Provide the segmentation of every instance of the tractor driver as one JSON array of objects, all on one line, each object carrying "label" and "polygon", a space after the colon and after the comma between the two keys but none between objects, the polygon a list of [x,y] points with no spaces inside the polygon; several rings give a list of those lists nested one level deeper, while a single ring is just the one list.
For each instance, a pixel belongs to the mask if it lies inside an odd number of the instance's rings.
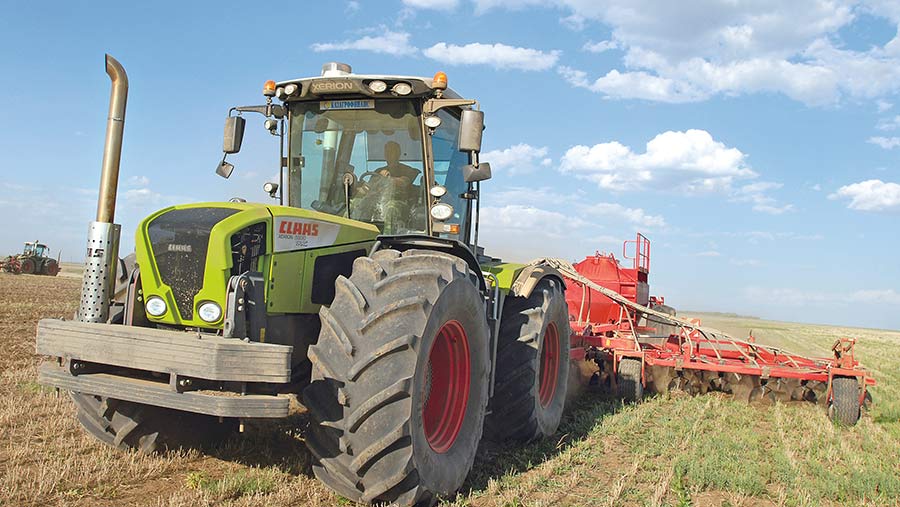
[{"label": "tractor driver", "polygon": [[414,168],[400,162],[401,149],[399,143],[392,141],[388,141],[384,147],[384,153],[386,165],[374,171],[382,176],[391,177],[394,187],[399,187],[406,188],[410,187],[420,171]]},{"label": "tractor driver", "polygon": [[358,206],[358,213],[353,213],[363,220],[367,219],[384,223],[384,233],[391,233],[405,232],[411,227],[418,228],[409,222],[413,215],[417,215],[410,208],[415,205],[416,192],[413,183],[420,173],[419,170],[400,162],[401,150],[400,144],[394,141],[388,141],[384,147],[385,165],[371,172],[375,175],[370,181],[371,190],[367,189]]}]

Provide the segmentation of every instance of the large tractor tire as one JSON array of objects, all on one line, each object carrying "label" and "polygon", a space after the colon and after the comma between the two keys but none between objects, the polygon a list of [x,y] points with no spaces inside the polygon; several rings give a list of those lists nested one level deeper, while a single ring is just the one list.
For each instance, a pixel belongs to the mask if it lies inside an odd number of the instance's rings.
[{"label": "large tractor tire", "polygon": [[[646,318],[648,326],[656,328],[655,336],[662,336],[667,337],[673,334],[679,334],[679,327],[660,318],[649,314]],[[670,306],[662,304],[656,304],[651,306],[651,309],[673,316],[676,316],[676,309]]]},{"label": "large tractor tire", "polygon": [[35,263],[33,259],[29,258],[21,259],[20,266],[20,272],[24,274],[35,274]]},{"label": "large tractor tire", "polygon": [[859,383],[857,379],[853,377],[835,377],[832,381],[832,400],[829,410],[829,414],[832,420],[837,423],[842,425],[849,426],[855,425],[859,419],[860,415],[860,402],[859,404],[860,392]]},{"label": "large tractor tire", "polygon": [[508,297],[504,305],[499,334],[494,395],[491,401],[491,413],[487,419],[488,436],[495,441],[510,439],[526,442],[554,434],[558,428],[565,404],[569,365],[569,341],[570,333],[567,308],[561,282],[546,277],[534,289],[530,297]]},{"label": "large tractor tire", "polygon": [[642,369],[641,360],[629,358],[624,358],[619,363],[616,377],[619,396],[625,401],[630,403],[634,403],[642,400],[644,393],[644,389],[642,381]]},{"label": "large tractor tire", "polygon": [[226,439],[236,428],[236,422],[228,418],[221,422],[215,417],[79,393],[71,392],[70,395],[77,408],[77,418],[87,432],[105,444],[121,449],[134,449],[147,453],[183,447],[200,447],[214,445]]},{"label": "large tractor tire", "polygon": [[56,260],[50,259],[45,262],[41,270],[41,274],[49,276],[55,276],[59,273],[60,269],[59,265]]},{"label": "large tractor tire", "polygon": [[483,428],[489,389],[489,335],[482,296],[477,287],[476,276],[460,258],[432,251],[412,250],[401,253],[388,249],[355,260],[351,277],[338,276],[333,304],[320,310],[322,328],[317,343],[309,348],[313,379],[302,396],[313,421],[306,443],[314,457],[313,473],[333,490],[352,501],[407,506],[432,504],[439,496],[454,493],[462,484],[472,466]]}]

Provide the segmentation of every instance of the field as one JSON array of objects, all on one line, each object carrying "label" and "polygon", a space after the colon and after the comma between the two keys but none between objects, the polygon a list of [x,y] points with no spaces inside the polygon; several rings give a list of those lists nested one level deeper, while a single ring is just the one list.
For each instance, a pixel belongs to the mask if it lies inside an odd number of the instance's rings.
[{"label": "field", "polygon": [[[461,494],[445,503],[455,506],[701,505],[705,506],[816,505],[900,505],[900,332],[794,324],[716,315],[702,316],[705,323],[744,337],[750,328],[761,343],[781,346],[799,353],[826,356],[836,336],[859,337],[858,356],[880,382],[873,392],[875,404],[855,428],[833,426],[819,407],[799,403],[769,406],[745,405],[714,394],[693,398],[676,394],[652,398],[637,406],[626,406],[589,391],[574,399],[557,437],[527,446],[485,445]],[[112,450],[96,442],[81,432],[69,399],[35,383],[34,329],[38,318],[72,316],[76,307],[80,282],[76,275],[55,277],[0,275],[0,505],[167,506],[222,505],[327,506],[348,504],[313,479],[303,441],[307,421],[302,413],[279,424],[258,424],[215,449],[149,456]]]}]

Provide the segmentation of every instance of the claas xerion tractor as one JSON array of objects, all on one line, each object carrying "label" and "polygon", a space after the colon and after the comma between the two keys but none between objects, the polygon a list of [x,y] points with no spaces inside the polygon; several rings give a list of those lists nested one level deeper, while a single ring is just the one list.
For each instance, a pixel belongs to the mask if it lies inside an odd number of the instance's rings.
[{"label": "claas xerion tractor", "polygon": [[21,254],[11,255],[0,261],[0,271],[15,273],[46,275],[51,276],[55,276],[60,272],[59,259],[54,259],[49,256],[50,247],[37,241],[25,243]]},{"label": "claas xerion tractor", "polygon": [[[55,359],[40,366],[40,382],[71,393],[84,429],[110,446],[148,451],[219,439],[248,420],[286,418],[297,392],[313,423],[305,436],[316,476],[340,495],[359,502],[429,503],[458,489],[470,470],[481,438],[531,440],[555,433],[562,414],[568,373],[570,331],[562,275],[551,266],[510,264],[485,255],[478,244],[479,182],[491,177],[490,165],[479,160],[484,114],[447,86],[446,74],[439,72],[432,78],[353,74],[346,64],[326,64],[321,76],[264,84],[264,105],[231,108],[225,123],[225,156],[239,152],[248,114],[262,114],[264,127],[280,141],[279,180],[264,187],[277,204],[235,200],[171,206],[147,216],[135,230],[135,255],[118,259],[119,226],[113,223],[128,81],[122,65],[107,55],[106,70],[113,82],[96,222],[91,222],[81,303],[75,321],[43,320],[38,325],[37,352]],[[235,168],[223,157],[216,171],[227,178]]]}]

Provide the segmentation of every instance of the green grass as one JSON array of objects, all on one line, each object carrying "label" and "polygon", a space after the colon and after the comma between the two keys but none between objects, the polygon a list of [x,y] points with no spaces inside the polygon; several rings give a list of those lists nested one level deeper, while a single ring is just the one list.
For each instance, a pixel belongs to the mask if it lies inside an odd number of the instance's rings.
[{"label": "green grass", "polygon": [[220,478],[209,478],[202,472],[190,472],[185,479],[185,484],[188,488],[200,490],[218,499],[234,499],[246,496],[264,495],[275,491],[280,472],[268,469],[249,469],[226,475]]},{"label": "green grass", "polygon": [[504,448],[477,462],[465,493],[448,503],[455,506],[562,505],[753,505],[761,502],[789,506],[844,505],[900,505],[900,332],[835,328],[786,323],[766,323],[753,319],[718,315],[704,318],[705,323],[744,338],[752,327],[758,341],[800,353],[828,357],[832,343],[840,336],[859,337],[855,355],[877,377],[878,385],[871,390],[876,404],[855,427],[843,428],[829,422],[822,407],[800,402],[762,406],[733,401],[721,394],[690,397],[679,393],[650,398],[638,405],[629,407],[590,393],[566,415],[560,432],[566,436],[561,441],[546,441],[519,448]]}]

